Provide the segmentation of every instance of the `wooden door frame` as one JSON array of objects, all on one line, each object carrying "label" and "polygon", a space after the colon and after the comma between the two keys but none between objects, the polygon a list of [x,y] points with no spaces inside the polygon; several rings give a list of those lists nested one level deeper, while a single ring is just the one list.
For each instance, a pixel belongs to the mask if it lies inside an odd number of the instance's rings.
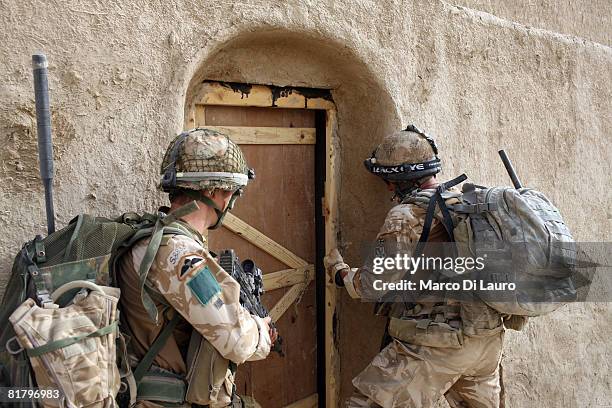
[{"label": "wooden door frame", "polygon": [[[246,107],[274,107],[325,111],[325,156],[324,171],[325,179],[320,210],[324,221],[324,253],[337,246],[338,186],[339,176],[337,140],[337,111],[329,90],[323,90],[295,87],[284,87],[211,81],[204,81],[195,89],[194,96],[185,106],[185,129],[194,128],[196,123],[204,123],[205,105],[212,105]],[[224,226],[253,243],[294,269],[264,274],[264,287],[268,290],[293,286],[270,311],[273,320],[277,320],[309,284],[312,279],[325,282],[323,303],[317,299],[317,307],[324,303],[324,311],[318,310],[317,325],[324,319],[324,355],[321,360],[321,351],[318,352],[318,376],[324,375],[324,389],[317,387],[319,393],[293,403],[285,408],[310,408],[321,407],[334,408],[338,406],[339,384],[339,362],[335,339],[334,326],[337,292],[335,285],[322,268],[322,259],[316,260],[317,270],[306,262],[242,221],[228,213]],[[285,128],[222,126],[217,128],[227,134],[238,144],[316,144],[316,129],[306,128]],[[324,360],[324,373],[320,366]],[[317,258],[322,256],[318,250]]]}]

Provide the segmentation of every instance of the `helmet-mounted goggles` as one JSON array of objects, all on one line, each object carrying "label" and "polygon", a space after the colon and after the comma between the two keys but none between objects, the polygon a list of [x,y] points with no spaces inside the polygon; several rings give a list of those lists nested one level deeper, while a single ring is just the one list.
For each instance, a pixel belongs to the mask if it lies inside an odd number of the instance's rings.
[{"label": "helmet-mounted goggles", "polygon": [[368,171],[381,177],[386,180],[395,182],[419,179],[423,177],[436,174],[441,171],[441,164],[440,160],[437,156],[438,150],[436,143],[432,138],[417,128],[413,125],[410,125],[404,130],[416,133],[425,138],[430,145],[434,154],[435,158],[426,162],[408,163],[408,162],[395,165],[381,165],[377,163],[376,155],[378,148],[374,150],[370,158],[365,159],[364,164]]}]

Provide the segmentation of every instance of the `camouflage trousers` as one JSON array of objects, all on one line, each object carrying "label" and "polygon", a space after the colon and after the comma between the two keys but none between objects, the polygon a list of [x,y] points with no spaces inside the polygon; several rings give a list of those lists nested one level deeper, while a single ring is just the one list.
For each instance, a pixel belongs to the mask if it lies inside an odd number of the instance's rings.
[{"label": "camouflage trousers", "polygon": [[498,408],[500,403],[499,365],[502,352],[503,332],[487,337],[465,337],[462,349],[439,348],[411,345],[395,340],[378,354],[373,360],[353,381],[356,391],[346,402],[346,408],[422,408],[433,407],[440,398],[444,395],[451,408]]},{"label": "camouflage trousers", "polygon": [[[260,404],[253,398],[249,396],[240,396],[240,400],[235,404],[226,405],[225,407],[230,408],[234,408],[238,406],[242,408],[262,408]],[[164,408],[164,405],[160,405],[154,402],[150,401],[142,401],[137,401],[133,408]],[[183,405],[173,404],[172,407],[175,408],[192,408],[195,406],[188,403],[181,404]],[[217,405],[215,406],[211,406],[211,408],[223,408]]]}]

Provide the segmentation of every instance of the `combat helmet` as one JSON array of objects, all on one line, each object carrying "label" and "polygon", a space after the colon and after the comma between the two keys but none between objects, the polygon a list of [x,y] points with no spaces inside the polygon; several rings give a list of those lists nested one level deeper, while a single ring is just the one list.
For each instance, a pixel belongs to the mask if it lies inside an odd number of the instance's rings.
[{"label": "combat helmet", "polygon": [[434,139],[413,125],[409,125],[406,129],[391,134],[385,137],[382,142],[373,152],[370,158],[366,159],[364,163],[368,171],[382,178],[386,181],[396,183],[399,188],[395,191],[400,197],[415,189],[421,179],[434,175],[441,171],[441,165],[438,156],[438,149]]},{"label": "combat helmet", "polygon": [[[169,145],[164,156],[161,167],[161,177],[160,188],[165,192],[172,194],[179,191],[213,208],[217,214],[218,218],[217,223],[209,229],[216,229],[221,223],[227,211],[231,209],[237,197],[241,195],[249,180],[254,178],[254,171],[248,167],[242,151],[229,137],[215,130],[204,128],[198,128],[180,133]],[[211,191],[215,189],[233,191],[234,193],[227,208],[223,210],[219,209],[212,199],[203,194],[204,191]]]}]

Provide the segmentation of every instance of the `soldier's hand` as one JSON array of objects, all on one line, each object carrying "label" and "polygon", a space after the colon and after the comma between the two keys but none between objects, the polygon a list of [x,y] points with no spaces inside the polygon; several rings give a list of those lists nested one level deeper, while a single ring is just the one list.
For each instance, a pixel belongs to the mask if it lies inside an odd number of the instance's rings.
[{"label": "soldier's hand", "polygon": [[344,262],[342,257],[337,248],[333,248],[324,259],[324,265],[326,269],[328,275],[331,280],[335,280],[337,284],[339,279],[336,279],[336,273],[340,272],[342,279],[348,271],[348,265]]},{"label": "soldier's hand", "polygon": [[278,333],[277,329],[270,326],[271,322],[271,318],[272,317],[268,316],[263,319],[263,320],[266,325],[271,340],[271,344],[275,343],[278,337]]},{"label": "soldier's hand", "polygon": [[343,263],[343,259],[337,248],[333,248],[324,258],[324,265],[327,270],[328,270],[332,269],[336,264]]}]

